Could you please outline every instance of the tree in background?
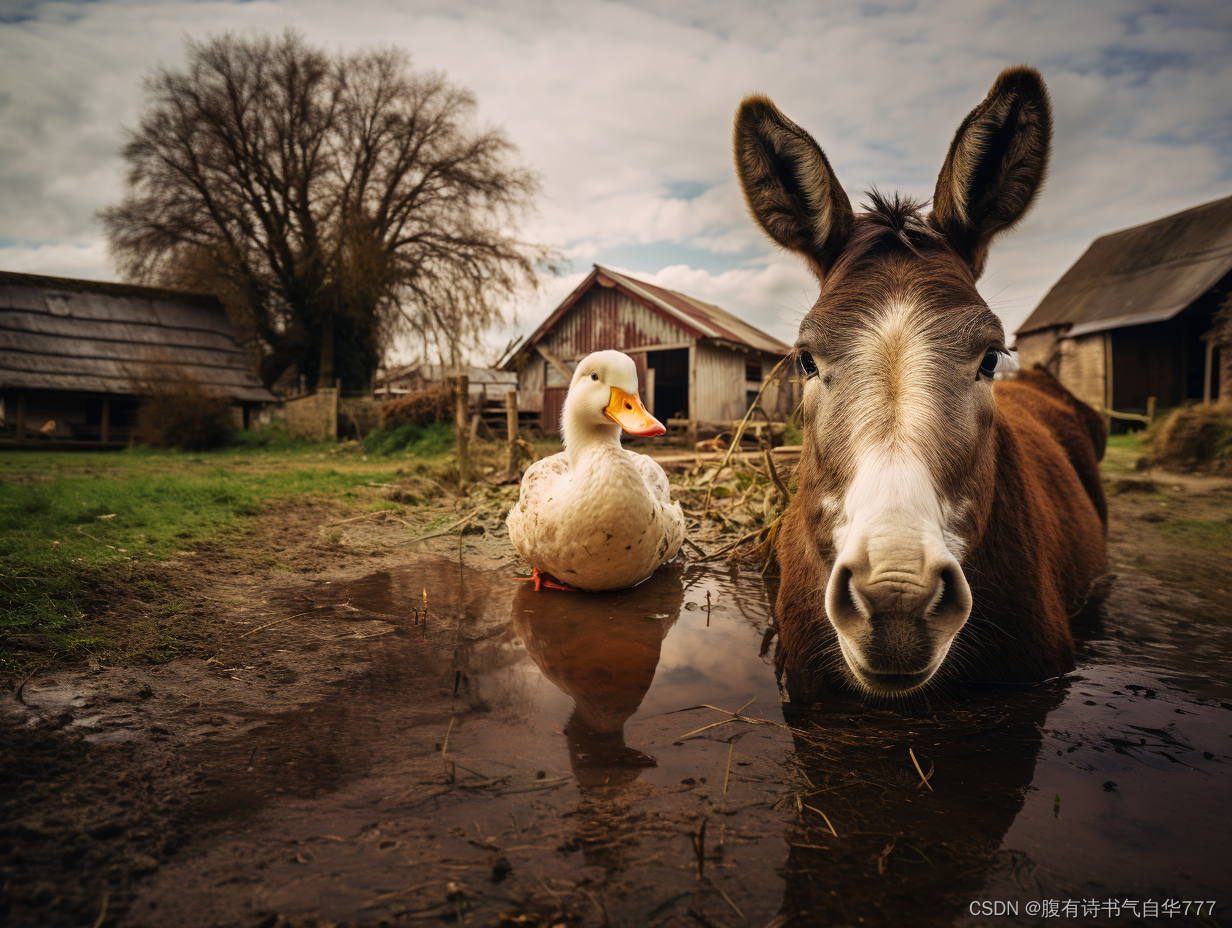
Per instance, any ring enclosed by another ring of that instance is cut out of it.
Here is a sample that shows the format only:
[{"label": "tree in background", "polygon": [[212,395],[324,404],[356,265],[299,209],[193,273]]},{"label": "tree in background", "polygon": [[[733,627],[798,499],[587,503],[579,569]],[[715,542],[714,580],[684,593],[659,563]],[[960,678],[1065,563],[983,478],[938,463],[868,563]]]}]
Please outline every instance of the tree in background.
[{"label": "tree in background", "polygon": [[241,338],[255,348],[263,381],[271,386],[290,369],[325,387],[340,377],[347,388],[366,389],[390,339],[401,331],[421,338],[426,351],[455,366],[501,316],[500,305],[536,283],[536,271],[553,257],[547,249],[519,241],[515,232],[538,190],[538,176],[521,164],[516,148],[502,131],[475,127],[475,98],[437,73],[414,71],[404,51],[385,48],[332,57],[289,30],[277,39],[228,34],[188,44],[186,70],[157,69],[146,81],[144,112],[122,151],[128,166],[126,195],[120,204],[100,212],[111,254],[122,275],[133,280],[214,293],[225,303]]}]

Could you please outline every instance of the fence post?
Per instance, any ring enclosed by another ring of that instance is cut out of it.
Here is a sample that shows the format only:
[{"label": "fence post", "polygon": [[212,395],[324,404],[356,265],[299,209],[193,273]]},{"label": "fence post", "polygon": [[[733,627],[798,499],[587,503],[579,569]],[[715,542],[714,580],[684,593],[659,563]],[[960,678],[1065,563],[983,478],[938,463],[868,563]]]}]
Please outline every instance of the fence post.
[{"label": "fence post", "polygon": [[518,391],[507,391],[506,396],[507,451],[507,470],[511,472],[516,470],[518,461],[519,449],[517,444],[518,438]]},{"label": "fence post", "polygon": [[459,485],[461,486],[470,478],[469,446],[469,379],[467,375],[459,375],[456,380],[455,414],[457,438],[457,451],[459,475]]},{"label": "fence post", "polygon": [[1157,400],[1153,395],[1147,398],[1147,412],[1148,426],[1154,421]]}]

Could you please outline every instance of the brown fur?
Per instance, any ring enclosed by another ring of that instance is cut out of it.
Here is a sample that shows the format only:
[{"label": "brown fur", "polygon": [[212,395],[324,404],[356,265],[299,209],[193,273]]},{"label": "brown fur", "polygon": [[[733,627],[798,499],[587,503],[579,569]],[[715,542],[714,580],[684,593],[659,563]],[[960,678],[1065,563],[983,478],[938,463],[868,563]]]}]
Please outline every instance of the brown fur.
[{"label": "brown fur", "polygon": [[[807,696],[818,684],[852,681],[828,613],[826,590],[837,556],[832,539],[840,515],[834,507],[851,488],[861,448],[906,449],[923,463],[939,497],[951,505],[949,529],[965,543],[960,566],[971,594],[972,610],[954,638],[938,676],[1009,682],[1036,680],[1073,669],[1075,655],[1067,618],[1083,603],[1091,582],[1105,570],[1106,508],[1098,468],[1105,441],[1102,420],[1041,368],[992,386],[975,373],[985,352],[1005,350],[1002,326],[974,288],[992,238],[1022,217],[1043,180],[1051,131],[1048,98],[1039,74],[1028,68],[1007,69],[959,128],[938,180],[933,212],[925,217],[912,202],[873,195],[868,213],[852,213],[846,196],[816,142],[762,97],[748,99],[736,117],[736,164],[752,215],[777,242],[807,258],[822,284],[817,303],[801,325],[798,349],[809,351],[826,371],[803,405],[804,437],[797,492],[779,531],[778,659],[795,696]],[[891,653],[932,619],[878,611],[866,622],[887,634]]]}]

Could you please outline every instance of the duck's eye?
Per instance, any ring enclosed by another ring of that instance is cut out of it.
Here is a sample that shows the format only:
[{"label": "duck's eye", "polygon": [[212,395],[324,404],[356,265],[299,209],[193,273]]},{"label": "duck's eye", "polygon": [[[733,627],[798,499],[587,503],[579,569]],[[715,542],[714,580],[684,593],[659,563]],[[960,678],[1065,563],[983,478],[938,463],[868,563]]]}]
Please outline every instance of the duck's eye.
[{"label": "duck's eye", "polygon": [[593,381],[597,381],[599,380],[599,376],[596,372],[592,372],[590,376],[591,380]]},{"label": "duck's eye", "polygon": [[799,354],[799,363],[805,374],[809,378],[817,376],[819,372],[816,364],[810,352],[802,350]]},{"label": "duck's eye", "polygon": [[996,372],[1000,361],[1000,352],[993,350],[989,350],[983,358],[979,368],[979,373],[985,377],[992,378]]}]

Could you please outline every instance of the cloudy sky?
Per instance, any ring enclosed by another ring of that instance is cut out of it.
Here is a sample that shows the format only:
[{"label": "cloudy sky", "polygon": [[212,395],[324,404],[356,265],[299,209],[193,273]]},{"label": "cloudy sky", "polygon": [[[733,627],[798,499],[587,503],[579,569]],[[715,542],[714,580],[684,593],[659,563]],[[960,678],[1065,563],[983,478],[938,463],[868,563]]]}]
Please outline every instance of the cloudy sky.
[{"label": "cloudy sky", "polygon": [[289,26],[331,50],[395,43],[409,50],[417,66],[441,70],[476,94],[484,122],[503,126],[545,182],[539,215],[524,229],[527,238],[558,246],[573,266],[516,309],[517,319],[492,342],[530,329],[598,262],[717,303],[790,342],[817,288],[794,258],[775,251],[748,219],[730,166],[732,112],[744,94],[764,91],[819,140],[853,201],[872,185],[928,198],[953,131],[1003,67],[1026,61],[1042,70],[1053,97],[1055,133],[1050,181],[1027,220],[993,250],[980,290],[1010,328],[1018,325],[1093,237],[1232,193],[1232,4],[1222,0],[1049,0],[888,0],[884,2],[796,2],[503,0],[352,0],[192,0],[0,0],[0,269],[114,280],[94,213],[121,196],[123,126],[137,122],[142,75],[156,65],[180,65],[186,40],[224,31],[277,32]]}]

